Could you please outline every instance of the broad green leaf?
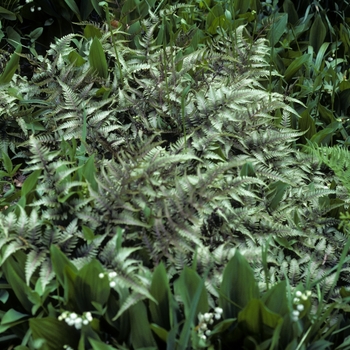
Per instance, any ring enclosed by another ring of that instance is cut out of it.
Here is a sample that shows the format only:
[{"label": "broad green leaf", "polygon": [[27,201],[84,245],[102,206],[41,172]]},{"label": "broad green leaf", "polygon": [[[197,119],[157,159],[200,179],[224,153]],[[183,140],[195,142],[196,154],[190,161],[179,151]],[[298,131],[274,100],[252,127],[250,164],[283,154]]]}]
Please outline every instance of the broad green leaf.
[{"label": "broad green leaf", "polygon": [[93,71],[97,73],[97,75],[101,77],[106,79],[108,75],[108,67],[104,51],[101,43],[97,37],[94,37],[94,38],[91,45],[89,55],[89,59],[90,65]]},{"label": "broad green leaf", "polygon": [[26,254],[22,251],[17,251],[17,252],[8,257],[2,264],[2,270],[5,276],[7,281],[10,285],[17,298],[22,306],[29,312],[31,311],[33,305],[28,299],[27,295],[31,292],[31,289],[26,285],[25,280],[25,268]]},{"label": "broad green leaf", "polygon": [[329,42],[324,42],[321,46],[317,54],[315,62],[315,66],[316,74],[319,74],[321,67],[322,63],[323,63],[325,58],[324,56],[330,44]]},{"label": "broad green leaf", "polygon": [[324,42],[327,32],[326,26],[324,24],[320,14],[317,13],[314,21],[310,29],[310,33],[309,40],[310,44],[314,49],[316,53],[318,52],[321,46]]},{"label": "broad green leaf", "polygon": [[16,14],[12,12],[1,6],[0,7],[0,18],[5,18],[3,19],[11,20],[15,21],[17,17],[16,18]]},{"label": "broad green leaf", "polygon": [[318,109],[319,115],[323,122],[327,123],[325,124],[330,124],[336,121],[335,117],[334,116],[333,111],[332,111],[329,109],[320,104],[319,103],[317,107]]},{"label": "broad green leaf", "polygon": [[29,34],[30,39],[34,42],[35,41],[40,37],[43,32],[43,27],[38,27]]},{"label": "broad green leaf", "polygon": [[81,17],[83,21],[86,21],[93,10],[94,9],[93,7],[92,0],[81,0],[80,3],[80,11]]},{"label": "broad green leaf", "polygon": [[193,327],[193,322],[198,315],[198,311],[199,307],[204,306],[203,301],[201,304],[201,299],[203,299],[203,290],[206,291],[204,285],[204,281],[205,280],[201,279],[200,283],[198,283],[196,287],[195,292],[192,298],[192,303],[188,312],[186,316],[185,323],[181,332],[179,341],[177,349],[180,350],[185,350],[189,348],[190,337]]},{"label": "broad green leaf", "polygon": [[39,176],[41,175],[41,170],[36,170],[30,174],[25,180],[22,186],[21,191],[21,196],[26,196],[30,191],[34,189],[37,184]]},{"label": "broad green leaf", "polygon": [[269,310],[261,301],[256,299],[252,299],[246,306],[238,315],[238,323],[241,329],[243,329],[245,334],[257,335],[261,338],[266,339],[267,336],[270,337],[270,332],[266,334],[267,328],[274,329],[278,326],[281,316]]},{"label": "broad green leaf", "polygon": [[12,176],[12,171],[13,167],[12,162],[10,158],[7,154],[8,153],[2,152],[2,163],[9,176]]},{"label": "broad green leaf", "polygon": [[20,56],[18,55],[22,50],[22,46],[18,45],[14,53],[12,54],[10,59],[6,65],[6,66],[3,72],[0,76],[0,85],[2,85],[6,84],[10,82],[17,69],[19,65]]},{"label": "broad green leaf", "polygon": [[131,331],[130,332],[130,340],[135,350],[145,348],[152,348],[157,349],[155,340],[154,340],[147,315],[147,310],[145,305],[143,301],[139,301],[138,303],[134,305],[129,308],[130,320]]},{"label": "broad green leaf", "polygon": [[69,53],[68,58],[71,63],[74,64],[75,67],[79,67],[86,63],[85,59],[76,51],[74,50]]},{"label": "broad green leaf", "polygon": [[99,262],[95,258],[91,262],[86,265],[79,271],[75,280],[75,291],[76,301],[80,308],[81,312],[92,309],[92,301],[103,305],[107,302],[110,292],[109,282],[107,278],[99,278],[99,274],[104,272],[104,270]]},{"label": "broad green leaf", "polygon": [[23,320],[22,319],[27,317],[29,316],[28,314],[24,314],[15,310],[11,308],[11,309],[6,312],[2,317],[0,327],[0,333],[4,332],[7,329],[19,323],[23,322]]},{"label": "broad green leaf", "polygon": [[65,2],[77,17],[79,21],[83,21],[82,20],[79,9],[75,1],[76,0],[64,0]]},{"label": "broad green leaf", "polygon": [[89,341],[91,345],[93,350],[115,350],[115,348],[107,344],[92,338],[88,338]]},{"label": "broad green leaf", "polygon": [[330,145],[330,144],[335,133],[337,131],[342,127],[342,123],[340,122],[334,122],[330,124],[325,128],[316,133],[311,139],[311,142],[316,143],[319,145]]},{"label": "broad green leaf", "polygon": [[305,143],[305,139],[311,139],[312,137],[316,132],[316,127],[315,120],[311,117],[309,109],[307,108],[301,113],[301,117],[298,121],[299,125],[299,130],[305,132],[301,137],[301,141]]},{"label": "broad green leaf", "polygon": [[271,27],[267,35],[267,39],[269,40],[271,46],[275,46],[279,41],[281,37],[284,33],[287,27],[288,19],[288,14],[284,13],[275,18]]},{"label": "broad green leaf", "polygon": [[236,14],[242,14],[246,13],[250,5],[250,1],[244,0],[235,0],[234,3],[234,10]]},{"label": "broad green leaf", "polygon": [[251,300],[259,297],[259,290],[254,277],[254,272],[248,263],[238,250],[237,250],[232,258],[224,269],[223,278],[220,289],[220,305],[223,310],[225,319],[230,318],[237,318],[238,314],[248,303]]},{"label": "broad green leaf", "polygon": [[169,315],[170,308],[170,304],[169,300],[171,293],[167,274],[163,263],[158,265],[154,271],[151,285],[150,292],[158,304],[157,304],[151,300],[149,306],[151,317],[152,322],[166,330],[170,330],[170,313]]},{"label": "broad green leaf", "polygon": [[165,342],[167,342],[167,340],[169,332],[165,329],[161,327],[160,327],[156,324],[151,324],[150,326],[152,331],[162,340]]},{"label": "broad green leaf", "polygon": [[[194,299],[196,295],[198,287],[202,284],[203,280],[197,273],[197,272],[185,266],[179,278],[175,281],[174,286],[176,294],[180,295],[181,299],[184,304],[184,310],[186,318],[188,318],[194,303]],[[205,314],[209,309],[207,292],[205,288],[202,288],[195,313],[195,317],[197,317],[199,313]],[[195,319],[191,320],[195,322]]]},{"label": "broad green leaf", "polygon": [[56,277],[59,282],[63,287],[64,285],[64,268],[67,267],[73,271],[75,273],[79,272],[78,271],[77,269],[61,250],[60,250],[58,246],[54,245],[51,245],[50,249],[52,266],[54,271],[55,271]]},{"label": "broad green leaf", "polygon": [[93,190],[96,191],[98,190],[98,185],[96,179],[96,168],[94,155],[91,155],[81,169],[81,172],[83,176],[87,181]]},{"label": "broad green leaf", "polygon": [[44,318],[33,318],[29,320],[30,329],[31,329],[34,340],[37,339],[44,339],[47,349],[52,350],[63,349],[64,345],[69,345],[71,348],[76,349],[78,344],[79,338],[79,333],[74,327],[70,326],[64,321],[59,321],[58,319],[51,317]]},{"label": "broad green leaf", "polygon": [[251,162],[246,162],[242,167],[240,173],[241,176],[249,176],[254,177],[256,176],[254,166]]},{"label": "broad green leaf", "polygon": [[285,281],[281,281],[275,285],[266,292],[264,294],[261,299],[261,300],[267,308],[273,312],[282,316],[283,316],[289,312],[288,302],[286,288],[287,288],[286,283]]},{"label": "broad green leaf", "polygon": [[294,5],[292,1],[290,0],[284,0],[283,4],[283,8],[284,12],[288,14],[288,22],[292,24],[293,25],[295,25],[299,19],[299,17]]},{"label": "broad green leaf", "polygon": [[295,75],[303,66],[305,64],[310,60],[310,55],[308,54],[303,54],[303,55],[295,59],[287,68],[284,74],[284,78],[287,82],[295,76]]},{"label": "broad green leaf", "polygon": [[100,29],[90,24],[89,24],[85,26],[84,31],[84,35],[87,39],[94,38],[94,37],[101,38],[102,37],[102,33]]},{"label": "broad green leaf", "polygon": [[268,188],[270,192],[268,195],[269,205],[270,206],[272,210],[277,210],[276,209],[281,201],[286,190],[289,186],[289,185],[281,181],[276,181],[278,182],[271,183]]}]

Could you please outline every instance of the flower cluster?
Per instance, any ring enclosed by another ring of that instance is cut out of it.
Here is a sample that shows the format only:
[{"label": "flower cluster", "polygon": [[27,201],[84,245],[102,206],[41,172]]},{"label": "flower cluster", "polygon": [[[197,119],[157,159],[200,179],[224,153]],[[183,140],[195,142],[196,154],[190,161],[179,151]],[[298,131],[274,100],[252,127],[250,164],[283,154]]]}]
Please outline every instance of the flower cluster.
[{"label": "flower cluster", "polygon": [[199,324],[196,328],[198,332],[199,337],[204,340],[206,340],[208,335],[210,335],[211,331],[208,327],[208,325],[213,325],[214,321],[214,319],[218,321],[221,317],[223,312],[223,309],[219,307],[214,308],[214,313],[207,313],[203,314],[199,313],[198,316]]},{"label": "flower cluster", "polygon": [[[30,9],[31,12],[34,12],[35,10],[35,6],[32,6]],[[26,0],[27,5],[28,4],[33,2],[35,0]],[[41,11],[41,7],[39,5],[36,9],[37,11]]]},{"label": "flower cluster", "polygon": [[293,303],[295,306],[295,310],[292,311],[292,320],[295,322],[299,320],[300,313],[304,310],[304,306],[302,302],[302,301],[306,301],[311,295],[311,291],[307,291],[304,293],[300,292],[302,291],[297,291],[295,294],[295,298],[293,299]]},{"label": "flower cluster", "polygon": [[112,271],[108,273],[107,274],[105,273],[101,273],[99,274],[99,278],[101,278],[101,279],[105,277],[106,274],[109,280],[109,284],[111,288],[115,287],[116,285],[116,281],[117,273],[114,271]]},{"label": "flower cluster", "polygon": [[93,319],[93,318],[90,312],[86,312],[81,316],[80,316],[73,312],[71,313],[67,311],[64,311],[58,318],[59,321],[65,320],[65,321],[68,325],[72,326],[74,325],[76,329],[81,329],[83,324],[84,325],[88,325]]}]

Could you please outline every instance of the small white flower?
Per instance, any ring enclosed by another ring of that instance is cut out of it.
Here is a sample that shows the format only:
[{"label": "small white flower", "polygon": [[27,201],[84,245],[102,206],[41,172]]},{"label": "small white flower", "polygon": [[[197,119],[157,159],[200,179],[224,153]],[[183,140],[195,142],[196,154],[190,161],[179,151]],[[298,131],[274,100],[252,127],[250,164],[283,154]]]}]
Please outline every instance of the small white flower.
[{"label": "small white flower", "polygon": [[41,7],[40,6],[36,8],[38,9],[36,10],[41,11]]},{"label": "small white flower", "polygon": [[66,322],[69,326],[73,326],[75,324],[75,320],[73,320],[70,318],[66,318],[65,322],[66,320]]},{"label": "small white flower", "polygon": [[210,319],[211,321],[212,316],[213,315],[209,313],[205,313],[203,316],[204,319],[207,323]]},{"label": "small white flower", "polygon": [[109,285],[110,285],[111,289],[112,288],[116,286],[116,282],[115,281],[111,281]]},{"label": "small white flower", "polygon": [[223,309],[219,307],[216,307],[214,310],[214,312],[218,314],[222,314],[223,313]]},{"label": "small white flower", "polygon": [[206,340],[207,337],[203,334],[202,336],[201,334],[201,338],[204,340]]},{"label": "small white flower", "polygon": [[70,314],[70,318],[73,320],[74,320],[79,316],[77,314],[73,312],[73,313]]},{"label": "small white flower", "polygon": [[211,332],[211,330],[206,330],[205,334],[206,336],[210,336]]},{"label": "small white flower", "polygon": [[112,279],[116,277],[117,275],[118,274],[114,271],[111,272],[110,271],[108,275],[110,279]]},{"label": "small white flower", "polygon": [[211,318],[208,323],[210,324],[208,325],[212,325],[214,322],[213,318],[212,320]]},{"label": "small white flower", "polygon": [[30,11],[33,12],[35,11],[35,7],[34,6],[30,8]]},{"label": "small white flower", "polygon": [[292,313],[293,316],[295,317],[299,317],[300,313],[298,310],[294,310]]},{"label": "small white flower", "polygon": [[221,314],[216,313],[214,316],[216,320],[219,320],[221,318]]},{"label": "small white flower", "polygon": [[301,298],[302,298],[302,300],[306,301],[308,298],[309,297],[305,294],[303,294]]},{"label": "small white flower", "polygon": [[207,324],[206,323],[202,323],[200,327],[202,330],[207,330]]},{"label": "small white flower", "polygon": [[302,292],[301,291],[297,291],[296,293],[296,297],[300,298],[302,296]]},{"label": "small white flower", "polygon": [[300,301],[300,299],[296,297],[296,298],[293,299],[293,303],[296,304],[298,304]]},{"label": "small white flower", "polygon": [[104,278],[104,273],[100,273],[99,276],[100,279]]},{"label": "small white flower", "polygon": [[312,293],[309,289],[307,292],[306,290],[306,296],[309,297],[313,294]]},{"label": "small white flower", "polygon": [[93,318],[91,314],[91,312],[86,312],[85,316],[88,321],[90,322],[94,319]]},{"label": "small white flower", "polygon": [[202,322],[204,317],[203,314],[199,313],[198,316],[199,323],[201,323]]},{"label": "small white flower", "polygon": [[86,319],[84,319],[82,323],[85,325],[88,325],[89,323],[90,322]]},{"label": "small white flower", "polygon": [[304,310],[304,305],[303,304],[299,304],[298,306],[297,304],[297,310],[301,312],[302,311]]}]

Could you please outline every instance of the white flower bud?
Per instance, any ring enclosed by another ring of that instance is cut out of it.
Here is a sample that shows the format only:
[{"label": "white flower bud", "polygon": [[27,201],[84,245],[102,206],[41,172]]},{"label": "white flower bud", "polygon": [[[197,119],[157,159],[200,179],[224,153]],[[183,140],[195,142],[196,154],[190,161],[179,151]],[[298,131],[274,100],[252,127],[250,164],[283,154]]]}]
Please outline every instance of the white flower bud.
[{"label": "white flower bud", "polygon": [[302,292],[300,291],[298,291],[295,293],[296,297],[300,298],[302,296]]},{"label": "white flower bud", "polygon": [[301,312],[302,311],[304,310],[304,305],[303,304],[299,304],[298,306],[297,304],[297,310]]},{"label": "white flower bud", "polygon": [[109,285],[110,285],[111,289],[112,288],[116,286],[116,282],[115,281],[111,281]]},{"label": "white flower bud", "polygon": [[216,307],[214,310],[214,312],[218,314],[222,314],[223,313],[223,309],[219,307]]},{"label": "white flower bud", "polygon": [[204,320],[207,322],[212,318],[212,314],[209,313],[205,313],[203,316]]}]

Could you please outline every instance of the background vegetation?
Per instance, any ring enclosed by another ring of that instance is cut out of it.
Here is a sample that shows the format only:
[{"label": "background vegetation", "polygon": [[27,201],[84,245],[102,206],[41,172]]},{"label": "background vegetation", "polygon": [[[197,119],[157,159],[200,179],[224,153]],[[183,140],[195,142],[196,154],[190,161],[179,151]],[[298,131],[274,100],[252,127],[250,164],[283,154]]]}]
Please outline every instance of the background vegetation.
[{"label": "background vegetation", "polygon": [[350,349],[349,290],[349,134],[349,4],[345,1],[172,1],[147,1],[41,0],[27,1],[5,0],[0,3],[0,141],[1,157],[0,180],[0,342],[3,349],[225,349],[232,346],[245,349]]}]

